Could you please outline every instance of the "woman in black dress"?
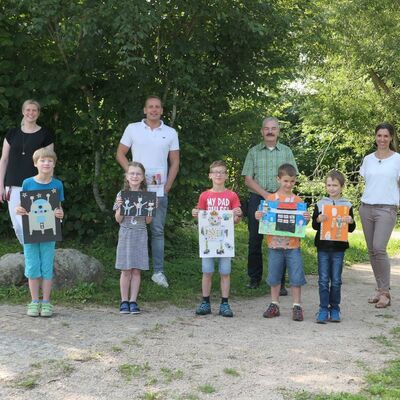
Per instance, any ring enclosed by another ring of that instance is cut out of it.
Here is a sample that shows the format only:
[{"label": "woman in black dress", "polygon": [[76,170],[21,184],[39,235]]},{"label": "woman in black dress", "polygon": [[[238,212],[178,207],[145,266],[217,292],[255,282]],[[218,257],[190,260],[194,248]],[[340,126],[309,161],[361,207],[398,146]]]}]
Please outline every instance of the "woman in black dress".
[{"label": "woman in black dress", "polygon": [[54,150],[54,137],[51,132],[37,124],[37,120],[40,114],[40,105],[37,101],[29,99],[25,101],[22,106],[22,112],[23,118],[20,127],[10,129],[4,138],[0,163],[0,202],[7,201],[9,212],[16,235],[20,243],[23,244],[23,236],[21,216],[17,216],[15,212],[15,208],[20,202],[20,194],[23,180],[29,177],[36,175],[37,171],[33,164],[32,156],[35,151],[40,148],[47,147]]}]

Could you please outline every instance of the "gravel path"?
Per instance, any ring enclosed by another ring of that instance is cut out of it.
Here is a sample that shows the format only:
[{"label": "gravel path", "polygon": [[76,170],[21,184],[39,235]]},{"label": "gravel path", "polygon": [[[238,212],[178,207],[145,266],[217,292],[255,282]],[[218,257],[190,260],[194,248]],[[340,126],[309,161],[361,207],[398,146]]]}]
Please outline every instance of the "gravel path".
[{"label": "gravel path", "polygon": [[303,296],[305,319],[301,324],[290,319],[290,298],[281,298],[281,317],[270,320],[264,319],[262,315],[269,298],[261,298],[232,302],[235,318],[219,318],[215,305],[213,316],[195,317],[193,310],[169,306],[161,308],[147,306],[140,316],[121,315],[113,308],[91,308],[77,309],[56,307],[56,314],[50,319],[25,317],[25,306],[0,305],[0,398],[28,400],[167,399],[292,399],[296,392],[304,391],[325,393],[345,391],[356,392],[362,387],[365,374],[383,367],[386,361],[396,356],[387,341],[393,340],[390,329],[399,326],[399,302],[396,298],[400,292],[400,259],[392,259],[393,273],[392,291],[395,295],[393,307],[380,311],[365,302],[375,286],[369,265],[360,264],[345,269],[342,302],[343,321],[339,324],[318,325],[313,320],[318,304],[317,277],[309,277]]}]

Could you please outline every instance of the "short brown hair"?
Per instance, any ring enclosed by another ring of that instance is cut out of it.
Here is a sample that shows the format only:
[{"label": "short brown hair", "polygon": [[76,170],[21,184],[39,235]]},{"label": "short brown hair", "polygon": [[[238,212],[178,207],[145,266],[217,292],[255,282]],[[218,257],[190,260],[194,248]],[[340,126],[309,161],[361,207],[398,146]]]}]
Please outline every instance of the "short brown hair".
[{"label": "short brown hair", "polygon": [[57,157],[56,154],[53,150],[46,147],[38,149],[34,152],[32,158],[35,165],[39,159],[42,158],[52,158],[54,162],[55,165],[57,161]]},{"label": "short brown hair", "polygon": [[212,169],[218,167],[225,167],[223,168],[227,169],[226,164],[223,160],[217,160],[213,162],[212,162],[209,168],[209,171],[212,172]]},{"label": "short brown hair", "polygon": [[162,101],[160,97],[156,95],[150,95],[146,97],[144,105],[146,107],[148,100],[155,99],[159,100],[162,108],[163,106],[163,105]]},{"label": "short brown hair", "polygon": [[297,176],[297,172],[295,167],[291,164],[287,163],[283,164],[278,168],[278,177],[280,178],[283,176],[288,176],[293,177]]},{"label": "short brown hair", "polygon": [[327,179],[330,178],[333,180],[336,179],[339,183],[342,188],[345,184],[345,180],[346,182],[345,176],[340,172],[336,170],[332,170],[330,171],[329,171],[326,177],[325,182],[326,184]]}]

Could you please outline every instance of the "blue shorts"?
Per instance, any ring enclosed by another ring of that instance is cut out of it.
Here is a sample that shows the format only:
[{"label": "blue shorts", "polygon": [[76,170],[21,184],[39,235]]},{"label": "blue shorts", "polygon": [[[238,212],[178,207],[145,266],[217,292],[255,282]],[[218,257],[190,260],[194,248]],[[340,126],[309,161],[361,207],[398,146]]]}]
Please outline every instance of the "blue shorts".
[{"label": "blue shorts", "polygon": [[304,273],[300,248],[292,249],[274,249],[268,248],[268,274],[267,283],[271,286],[275,286],[280,285],[285,265],[288,271],[290,285],[292,286],[298,287],[306,284],[305,274]]},{"label": "blue shorts", "polygon": [[42,278],[46,280],[51,280],[53,277],[53,270],[55,250],[55,241],[51,242],[47,242],[28,244],[24,244],[25,268],[25,276],[30,279]]},{"label": "blue shorts", "polygon": [[229,275],[231,272],[231,258],[229,257],[223,257],[219,258],[218,257],[214,258],[202,258],[202,272],[205,273],[213,273],[214,271],[214,267],[215,261],[218,261],[219,269],[219,273],[222,275]]}]

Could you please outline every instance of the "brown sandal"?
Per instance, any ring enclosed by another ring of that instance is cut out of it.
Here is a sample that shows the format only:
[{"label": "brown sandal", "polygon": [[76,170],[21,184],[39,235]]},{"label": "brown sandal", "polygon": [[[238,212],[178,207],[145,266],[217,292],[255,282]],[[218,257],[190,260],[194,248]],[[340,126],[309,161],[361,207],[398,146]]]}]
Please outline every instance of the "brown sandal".
[{"label": "brown sandal", "polygon": [[391,305],[391,297],[389,292],[381,292],[379,300],[375,305],[376,308],[385,308]]},{"label": "brown sandal", "polygon": [[368,299],[368,303],[372,304],[377,303],[378,303],[381,295],[381,291],[378,289],[377,288],[374,294],[374,295],[369,298]]}]

